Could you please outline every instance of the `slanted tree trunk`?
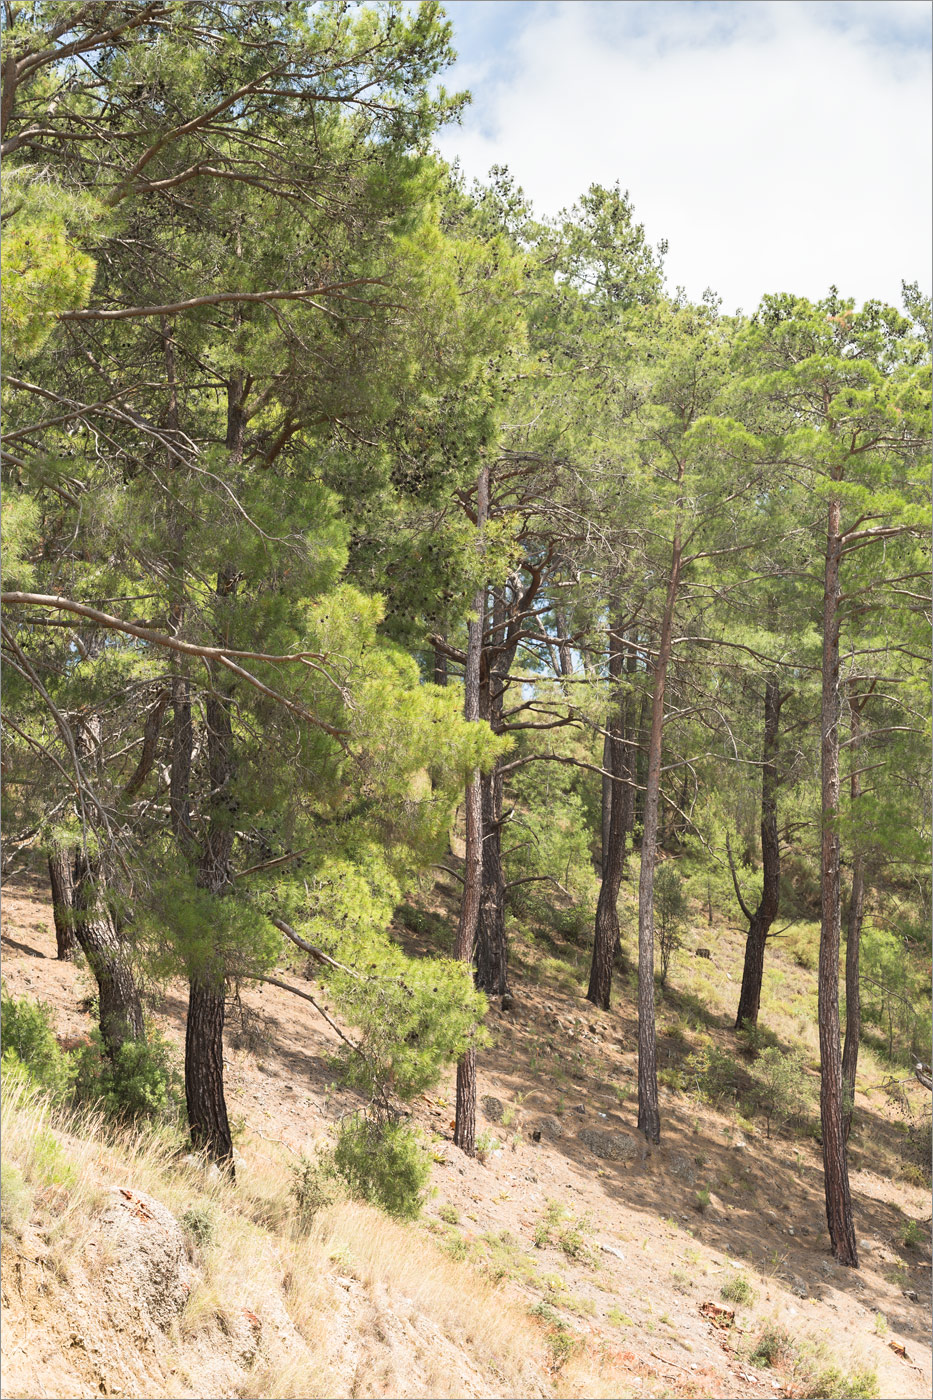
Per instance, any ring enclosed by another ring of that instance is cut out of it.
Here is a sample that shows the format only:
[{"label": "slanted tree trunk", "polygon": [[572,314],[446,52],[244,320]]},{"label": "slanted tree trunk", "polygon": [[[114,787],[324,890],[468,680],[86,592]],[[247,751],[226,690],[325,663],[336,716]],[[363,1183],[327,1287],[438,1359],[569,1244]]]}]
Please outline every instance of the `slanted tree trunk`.
[{"label": "slanted tree trunk", "polygon": [[56,842],[48,854],[48,865],[57,948],[57,960],[72,960],[77,949],[73,921],[73,877],[76,852],[74,847],[66,847]]},{"label": "slanted tree trunk", "polygon": [[840,791],[839,758],[840,686],[839,676],[840,566],[842,553],[840,500],[830,500],[825,560],[821,710],[821,796],[822,818],[821,865],[821,931],[818,977],[818,1012],[821,1076],[820,1102],[826,1212],[833,1256],[843,1265],[859,1267],[849,1184],[843,1113],[843,1090],[838,992],[838,969],[841,927],[840,898],[840,843],[838,825]]},{"label": "slanted tree trunk", "polygon": [[75,856],[72,891],[72,920],[74,935],[98,984],[100,1032],[105,1051],[112,1060],[126,1041],[145,1039],[145,1031],[142,1007],[134,977],[103,894],[100,857],[90,857],[85,848],[79,847]]},{"label": "slanted tree trunk", "polygon": [[766,681],[764,704],[764,730],[762,750],[762,803],[761,807],[762,893],[754,913],[749,911],[742,896],[730,849],[729,862],[734,886],[743,914],[749,920],[742,983],[735,1025],[737,1030],[745,1024],[756,1025],[759,1013],[766,943],[769,932],[778,912],[780,880],[780,852],[778,834],[776,793],[778,782],[776,760],[780,710],[784,698],[780,694],[776,675],[769,675]]},{"label": "slanted tree trunk", "polygon": [[[189,1127],[193,1147],[204,1152],[233,1175],[233,1148],[225,1100],[223,1074],[223,1034],[225,1010],[225,969],[220,957],[194,969],[189,977],[189,1008],[186,1031],[185,1064],[185,1088]],[[231,862],[234,838],[234,810],[230,790],[234,772],[234,760],[230,689],[214,687],[205,700],[207,758],[210,792],[206,821],[202,833],[197,876],[198,884],[219,899],[225,896],[231,885]],[[233,566],[227,565],[218,573],[217,597],[230,597],[235,590],[237,574]]]},{"label": "slanted tree trunk", "polygon": [[[618,691],[613,694],[607,730],[608,770],[612,776],[602,780],[610,786],[609,827],[605,841],[602,880],[596,914],[593,951],[587,997],[593,1004],[608,1010],[610,1005],[613,960],[619,940],[618,899],[624,867],[626,828],[626,799],[631,792],[631,783],[622,784],[629,770],[625,741],[625,709],[622,697]],[[611,682],[618,682],[622,672],[624,641],[619,632],[609,629],[609,674]]]},{"label": "slanted tree trunk", "polygon": [[[106,871],[102,852],[92,852],[83,842],[76,848],[72,873],[72,922],[74,935],[98,984],[99,1018],[102,1044],[112,1060],[126,1040],[144,1040],[145,1032],[141,1001],[133,972],[107,897]],[[100,716],[86,715],[77,731],[77,744],[85,768],[91,772],[98,766],[100,747]]]},{"label": "slanted tree trunk", "polygon": [[[465,789],[465,811],[466,843],[463,892],[454,954],[458,959],[472,964],[479,920],[483,878],[482,851],[483,842],[482,785],[480,770],[476,768],[471,775]],[[458,1061],[454,1141],[468,1156],[475,1155],[476,1077],[475,1049],[472,1045]],[[480,678],[484,623],[485,587],[481,587],[474,596],[471,619],[468,626],[468,642],[464,674],[464,715],[466,720],[476,722],[480,717]],[[489,467],[485,464],[480,470],[477,482],[477,529],[481,534],[487,521],[489,494]]]},{"label": "slanted tree trunk", "polygon": [[657,1082],[654,969],[654,879],[657,855],[664,707],[667,672],[671,653],[673,624],[682,558],[681,528],[678,520],[675,528],[667,592],[655,669],[644,800],[643,832],[639,889],[638,1041],[638,1088],[639,1098],[638,1127],[650,1142],[660,1142],[660,1123]]},{"label": "slanted tree trunk", "polygon": [[[860,1006],[860,943],[864,909],[865,885],[864,854],[856,837],[847,925],[845,981],[846,993],[846,1021],[842,1060],[843,1100],[843,1124],[846,1141],[851,1130],[861,1027]],[[857,684],[854,680],[850,685],[849,704],[851,731],[851,753],[850,794],[852,809],[856,810],[861,791],[860,757],[861,713],[866,697],[859,698],[856,693]]]}]

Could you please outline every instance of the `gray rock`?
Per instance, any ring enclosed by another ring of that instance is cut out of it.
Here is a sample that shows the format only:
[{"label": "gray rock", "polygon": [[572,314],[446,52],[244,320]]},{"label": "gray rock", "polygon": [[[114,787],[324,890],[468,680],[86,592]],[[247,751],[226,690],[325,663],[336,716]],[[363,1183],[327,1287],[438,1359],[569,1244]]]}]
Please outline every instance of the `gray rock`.
[{"label": "gray rock", "polygon": [[916,1290],[910,1289],[903,1290],[903,1295],[910,1301],[915,1302],[919,1302],[919,1296]]},{"label": "gray rock", "polygon": [[106,1290],[132,1299],[142,1314],[166,1331],[186,1305],[190,1290],[190,1272],[183,1233],[174,1216],[154,1198],[126,1188],[114,1187],[108,1192],[109,1204],[99,1219],[99,1229],[114,1260],[106,1275]]},{"label": "gray rock", "polygon": [[584,1128],[579,1134],[579,1138],[594,1155],[602,1159],[629,1162],[635,1160],[639,1154],[638,1143],[628,1134],[616,1131]]},{"label": "gray rock", "polygon": [[670,1168],[673,1175],[685,1181],[688,1186],[696,1185],[697,1177],[695,1165],[690,1157],[682,1153],[677,1153],[672,1158]]},{"label": "gray rock", "polygon": [[836,1265],[829,1259],[822,1259],[819,1264],[820,1271],[825,1277],[829,1278],[834,1276],[836,1272]]},{"label": "gray rock", "polygon": [[540,1120],[538,1127],[538,1131],[545,1137],[552,1140],[561,1139],[564,1135],[564,1127],[560,1120],[552,1116],[548,1116]]},{"label": "gray rock", "polygon": [[501,1122],[504,1114],[504,1106],[501,1100],[491,1095],[483,1095],[480,1101],[484,1114],[488,1120],[497,1123]]},{"label": "gray rock", "polygon": [[796,1296],[800,1298],[805,1299],[809,1296],[807,1287],[804,1281],[798,1276],[793,1276],[791,1283],[791,1292]]}]

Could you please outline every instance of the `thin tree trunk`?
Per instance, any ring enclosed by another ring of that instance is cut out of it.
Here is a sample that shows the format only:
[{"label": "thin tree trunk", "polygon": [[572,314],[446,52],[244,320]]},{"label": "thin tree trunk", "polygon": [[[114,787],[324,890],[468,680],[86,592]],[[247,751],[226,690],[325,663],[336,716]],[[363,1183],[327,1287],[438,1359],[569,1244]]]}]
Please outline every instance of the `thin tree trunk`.
[{"label": "thin tree trunk", "polygon": [[[638,747],[636,751],[636,784],[634,796],[633,823],[644,820],[648,758],[648,747],[650,734],[648,720],[651,704],[650,694],[646,691],[642,699],[638,723]],[[650,672],[651,666],[650,660],[647,666]]]},{"label": "thin tree trunk", "polygon": [[134,977],[101,890],[101,864],[99,858],[89,858],[87,851],[80,847],[76,854],[73,875],[72,910],[74,935],[98,984],[99,1020],[102,1042],[107,1055],[113,1060],[122,1045],[129,1040],[144,1040],[145,1033],[142,1007]]},{"label": "thin tree trunk", "polygon": [[780,710],[783,703],[776,676],[770,675],[766,681],[764,704],[764,732],[762,750],[762,803],[761,807],[762,893],[756,910],[750,914],[742,899],[730,852],[730,866],[737,895],[744,914],[749,920],[741,991],[735,1025],[737,1030],[744,1024],[757,1025],[759,1011],[767,936],[778,912],[780,881],[780,852],[778,834],[776,790],[778,782],[776,760]]},{"label": "thin tree trunk", "polygon": [[57,948],[57,959],[65,961],[73,959],[77,948],[73,923],[73,869],[76,852],[74,847],[63,846],[56,842],[47,856]]},{"label": "thin tree trunk", "polygon": [[171,825],[174,834],[183,848],[187,846],[191,836],[190,807],[190,785],[193,747],[193,735],[189,680],[185,675],[177,674],[172,677],[172,726],[169,800]]},{"label": "thin tree trunk", "polygon": [[505,881],[502,867],[501,838],[503,783],[498,763],[489,774],[481,776],[482,850],[482,885],[476,949],[476,986],[489,994],[510,1002],[511,994],[508,983],[508,955],[505,922]]},{"label": "thin tree trunk", "polygon": [[[608,1010],[610,1005],[613,959],[619,939],[618,898],[624,866],[625,850],[625,805],[623,795],[630,791],[631,784],[621,785],[626,772],[624,706],[621,695],[617,689],[613,694],[607,730],[608,768],[613,777],[603,779],[610,786],[609,829],[605,842],[602,880],[596,913],[593,950],[587,997],[593,1004]],[[619,633],[610,628],[609,643],[609,681],[617,683],[621,675],[624,648],[623,639]]]},{"label": "thin tree trunk", "polygon": [[[466,844],[463,893],[454,955],[461,960],[472,964],[476,941],[482,892],[482,850],[483,842],[481,770],[475,769],[466,785],[465,796]],[[475,1049],[472,1045],[458,1061],[454,1142],[469,1156],[475,1155],[476,1081]],[[472,607],[473,617],[469,623],[467,657],[464,672],[464,716],[469,721],[479,721],[482,648],[484,623],[485,586],[475,593]],[[480,470],[477,483],[477,529],[481,534],[487,521],[489,494],[489,467],[485,464]]]},{"label": "thin tree trunk", "polygon": [[[501,839],[503,797],[503,781],[498,760],[492,771],[481,778],[482,842],[482,887],[475,953],[476,986],[490,995],[502,998],[504,1010],[511,1006],[512,998],[508,983],[508,954],[505,921],[506,885],[502,866]],[[486,666],[480,665],[480,717],[486,719],[494,733],[501,733],[504,685],[500,671],[493,659],[498,654],[490,650]],[[493,642],[505,642],[506,611],[504,589],[498,588],[492,591],[491,621]],[[499,663],[510,661],[509,653],[499,652]]]},{"label": "thin tree trunk", "polygon": [[607,721],[607,732],[604,737],[602,757],[601,800],[601,836],[600,875],[603,881],[606,877],[608,856],[609,858],[613,791],[614,786],[611,774],[612,750],[610,734],[612,720],[610,716]]},{"label": "thin tree trunk", "polygon": [[660,1135],[656,1057],[654,966],[654,919],[653,898],[657,845],[665,691],[668,665],[671,653],[673,622],[680,573],[682,550],[679,520],[675,528],[668,586],[655,671],[644,803],[643,832],[639,890],[638,1040],[638,1086],[639,1100],[638,1127],[649,1141],[659,1143]]},{"label": "thin tree trunk", "polygon": [[[856,837],[847,925],[845,982],[846,990],[846,1023],[842,1059],[843,1101],[843,1124],[846,1141],[851,1130],[861,1027],[859,966],[861,932],[864,913],[865,880],[864,873],[864,854]],[[854,813],[861,793],[860,757],[861,725],[861,710],[865,700],[855,698],[856,682],[852,681],[850,689],[849,706],[851,725],[851,752],[850,797]]]},{"label": "thin tree trunk", "polygon": [[[223,1033],[225,1009],[225,970],[221,960],[197,967],[189,976],[189,1008],[186,1032],[185,1073],[186,1102],[192,1143],[233,1175],[233,1147],[225,1101],[223,1074]],[[234,814],[230,788],[234,773],[230,690],[214,688],[208,693],[205,704],[207,753],[210,795],[198,863],[197,883],[220,899],[228,892],[231,882],[231,864],[234,836]],[[219,598],[231,596],[235,592],[237,573],[229,564],[219,572],[216,591]]]},{"label": "thin tree trunk", "polygon": [[839,760],[840,695],[839,691],[840,565],[842,552],[840,500],[834,498],[829,505],[825,563],[821,714],[821,796],[822,818],[821,866],[821,932],[818,977],[818,1013],[821,1071],[820,1103],[826,1211],[833,1256],[844,1265],[858,1267],[858,1260],[849,1183],[843,1113],[843,1093],[838,992],[838,969],[840,946],[840,847],[838,824],[840,793]]}]

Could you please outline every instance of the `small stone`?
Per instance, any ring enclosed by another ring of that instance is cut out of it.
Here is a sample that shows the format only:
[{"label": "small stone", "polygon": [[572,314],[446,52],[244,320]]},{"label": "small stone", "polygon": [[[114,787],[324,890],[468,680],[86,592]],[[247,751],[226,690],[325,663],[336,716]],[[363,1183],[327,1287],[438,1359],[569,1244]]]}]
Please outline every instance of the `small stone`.
[{"label": "small stone", "polygon": [[787,1233],[791,1236],[795,1236],[795,1231],[793,1226],[787,1226]]},{"label": "small stone", "polygon": [[586,1108],[584,1104],[581,1103],[573,1106],[573,1111],[581,1115],[585,1116],[586,1112]]},{"label": "small stone", "polygon": [[914,1289],[907,1289],[903,1291],[903,1295],[909,1300],[913,1302],[919,1302],[919,1295]]},{"label": "small stone", "polygon": [[871,1252],[874,1248],[873,1242],[863,1239],[858,1242],[858,1247],[867,1252]]},{"label": "small stone", "polygon": [[809,1296],[807,1287],[803,1280],[797,1276],[793,1276],[791,1284],[791,1292],[796,1296],[800,1298],[805,1299]]},{"label": "small stone", "polygon": [[544,1118],[539,1122],[537,1131],[548,1139],[561,1139],[564,1135],[564,1129],[563,1125],[559,1119],[553,1116],[549,1116]]},{"label": "small stone", "polygon": [[504,1112],[504,1106],[501,1100],[491,1095],[483,1095],[480,1101],[484,1114],[489,1121],[497,1123],[501,1122]]}]

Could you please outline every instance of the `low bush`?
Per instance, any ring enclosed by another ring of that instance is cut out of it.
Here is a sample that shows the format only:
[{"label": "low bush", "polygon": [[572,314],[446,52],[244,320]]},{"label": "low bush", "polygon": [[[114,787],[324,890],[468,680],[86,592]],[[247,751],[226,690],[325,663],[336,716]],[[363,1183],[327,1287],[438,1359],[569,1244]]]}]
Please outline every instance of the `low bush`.
[{"label": "low bush", "polygon": [[332,1158],[329,1154],[315,1160],[302,1153],[297,1164],[291,1167],[292,1178],[290,1183],[289,1192],[296,1208],[296,1223],[300,1232],[307,1229],[319,1211],[333,1204],[336,1197]]},{"label": "low bush", "polygon": [[430,1173],[430,1161],[415,1132],[404,1124],[396,1122],[381,1122],[356,1115],[342,1125],[332,1157],[334,1172],[346,1182],[351,1195],[376,1205],[392,1216],[408,1219],[418,1218],[423,1204],[423,1189]]},{"label": "low bush", "polygon": [[734,1275],[723,1283],[720,1292],[721,1298],[725,1301],[745,1306],[752,1306],[757,1296],[755,1291],[746,1279],[740,1275]]},{"label": "low bush", "polygon": [[0,1050],[9,1069],[20,1064],[34,1083],[45,1090],[56,1100],[68,1097],[75,1075],[74,1058],[60,1048],[53,1032],[51,1008],[37,1002],[14,998],[3,988],[0,994]]},{"label": "low bush", "polygon": [[765,1115],[767,1135],[770,1139],[772,1122],[783,1124],[805,1113],[810,1098],[805,1056],[798,1049],[784,1054],[775,1046],[768,1046],[759,1054],[752,1071],[755,1082],[755,1095],[758,1108]]},{"label": "low bush", "polygon": [[150,1027],[146,1041],[125,1041],[112,1060],[104,1053],[99,1030],[92,1031],[90,1044],[78,1052],[75,1094],[78,1102],[95,1105],[110,1117],[123,1121],[146,1120],[169,1120],[177,1117],[183,1097],[183,1081],[176,1065],[173,1049],[167,1039],[157,1030]]},{"label": "low bush", "polygon": [[214,1214],[206,1205],[196,1205],[182,1212],[180,1223],[183,1230],[192,1242],[201,1249],[207,1248],[215,1242],[217,1231],[217,1227]]}]

